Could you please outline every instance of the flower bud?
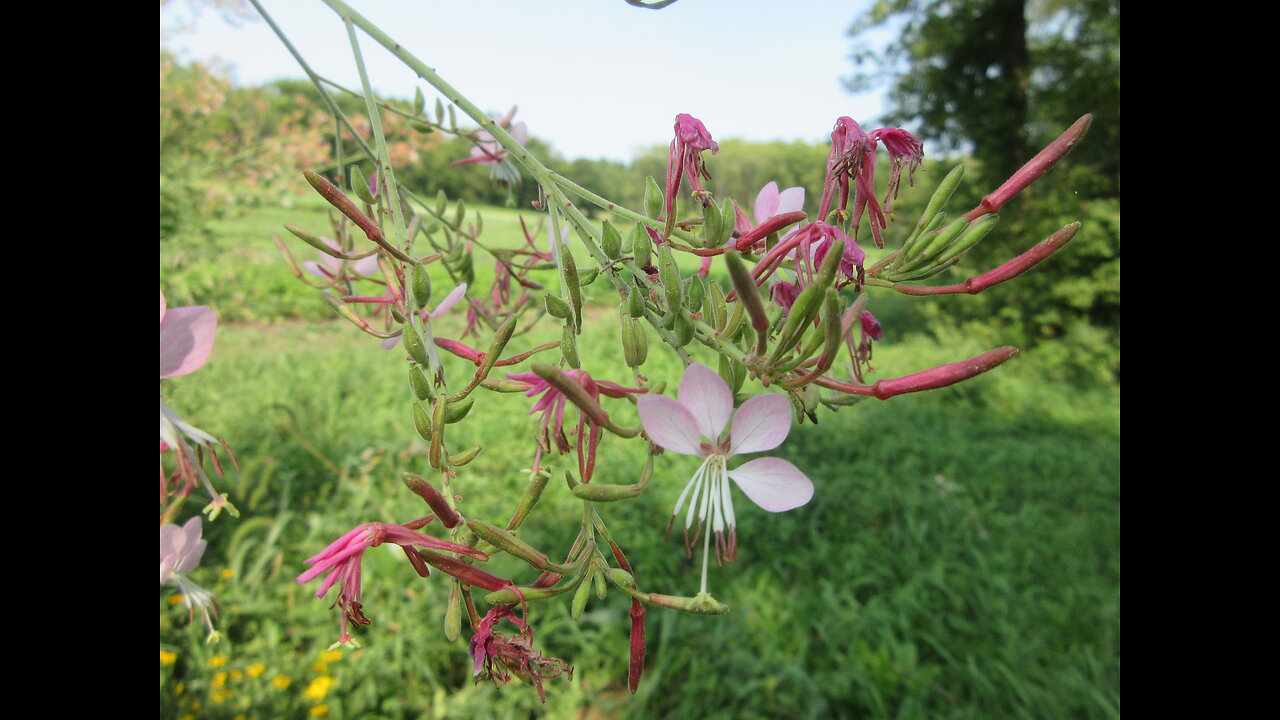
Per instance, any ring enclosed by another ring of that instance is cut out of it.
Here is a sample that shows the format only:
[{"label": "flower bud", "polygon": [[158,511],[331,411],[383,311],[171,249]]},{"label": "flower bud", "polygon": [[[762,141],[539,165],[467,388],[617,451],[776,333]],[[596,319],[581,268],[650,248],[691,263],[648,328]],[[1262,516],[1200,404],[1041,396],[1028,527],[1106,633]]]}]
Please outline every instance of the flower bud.
[{"label": "flower bud", "polygon": [[452,424],[462,420],[470,411],[474,404],[474,395],[470,395],[459,402],[453,403],[449,403],[445,415],[445,424]]},{"label": "flower bud", "polygon": [[323,253],[335,257],[340,257],[341,253],[333,248],[323,239],[298,225],[288,224],[284,224],[284,228],[292,234]]},{"label": "flower bud", "polygon": [[927,230],[927,226],[935,221],[937,215],[942,212],[946,204],[959,185],[964,175],[964,164],[957,164],[942,180],[935,190],[922,213],[912,234],[903,246],[902,253],[906,254],[910,245],[920,237]]},{"label": "flower bud", "polygon": [[632,574],[620,568],[611,568],[609,571],[609,580],[619,587],[630,589],[635,588],[636,584],[635,580]]},{"label": "flower bud", "polygon": [[947,247],[968,227],[969,223],[963,218],[958,218],[935,235],[925,234],[919,239],[912,253],[905,257],[905,261],[899,264],[898,270],[903,271],[915,269],[937,256],[943,249]]},{"label": "flower bud", "polygon": [[602,600],[606,599],[607,595],[607,588],[605,578],[603,572],[598,571],[592,572],[592,578],[595,588],[597,597]]},{"label": "flower bud", "polygon": [[484,445],[476,445],[468,450],[458,454],[450,454],[448,458],[449,465],[457,467],[465,466],[477,457],[484,449]]},{"label": "flower bud", "polygon": [[465,203],[464,199],[460,198],[459,199],[456,206],[454,217],[454,225],[460,227],[465,219]]},{"label": "flower bud", "polygon": [[421,88],[415,87],[415,95],[413,103],[413,115],[422,115],[425,107],[425,99],[422,93]]},{"label": "flower bud", "polygon": [[622,238],[620,233],[608,220],[604,220],[602,230],[602,238],[601,245],[606,256],[611,260],[616,260],[621,256],[622,244]]},{"label": "flower bud", "polygon": [[622,485],[614,485],[591,483],[589,484],[578,484],[572,487],[572,493],[582,499],[597,502],[609,502],[623,500],[639,496],[644,489],[638,484]]},{"label": "flower bud", "polygon": [[[584,577],[579,583],[571,604],[571,616],[574,620],[578,620],[585,608],[587,600],[590,594],[591,584],[588,579]],[[586,572],[589,574],[596,574],[593,569]]]},{"label": "flower bud", "polygon": [[706,294],[706,286],[701,277],[695,275],[686,280],[685,299],[685,307],[691,312],[695,313],[700,311]]},{"label": "flower bud", "polygon": [[[711,202],[704,205],[702,237],[702,243],[705,248],[716,247],[715,240],[720,234],[722,223],[722,218],[720,209],[715,202]],[[734,221],[731,215],[729,219],[730,225]]]},{"label": "flower bud", "polygon": [[358,166],[352,165],[351,170],[350,177],[352,189],[361,200],[371,205],[375,203],[376,200],[369,188],[368,182]]},{"label": "flower bud", "polygon": [[403,483],[428,504],[446,528],[453,528],[461,521],[461,517],[448,503],[444,495],[430,483],[423,478],[413,473],[403,472],[401,478]]},{"label": "flower bud", "polygon": [[414,421],[415,428],[419,435],[425,440],[429,442],[433,439],[432,427],[428,415],[419,403],[414,403],[413,407]]},{"label": "flower bud", "polygon": [[718,332],[724,329],[728,316],[723,292],[717,281],[709,279],[705,282],[707,286],[707,294],[704,299],[702,311],[705,321]]},{"label": "flower bud", "polygon": [[396,323],[403,325],[407,321],[407,317],[395,306],[393,304],[390,308],[392,317]]},{"label": "flower bud", "polygon": [[415,131],[424,134],[431,134],[435,129],[429,124],[414,120],[410,120],[409,123],[410,127]]},{"label": "flower bud", "polygon": [[539,470],[532,473],[529,484],[524,493],[509,525],[513,529],[519,527],[527,516],[536,506],[550,478],[550,473],[544,470]]},{"label": "flower bud", "polygon": [[434,214],[438,217],[442,217],[446,211],[448,199],[443,189],[438,191],[434,208]]},{"label": "flower bud", "polygon": [[736,359],[725,357],[727,356],[719,356],[718,371],[719,374],[729,387],[732,393],[739,393],[745,381],[747,373],[746,367],[743,363]]},{"label": "flower bud", "polygon": [[656,219],[662,214],[664,199],[663,191],[652,176],[648,176],[646,179],[643,201],[645,213],[648,217]]},{"label": "flower bud", "polygon": [[419,263],[414,265],[412,276],[412,283],[415,309],[420,309],[427,305],[430,301],[432,289],[431,281],[428,272],[423,264]]},{"label": "flower bud", "polygon": [[574,312],[576,327],[581,327],[581,314],[582,300],[579,275],[576,266],[576,262],[568,246],[559,246],[560,256],[565,283]]}]

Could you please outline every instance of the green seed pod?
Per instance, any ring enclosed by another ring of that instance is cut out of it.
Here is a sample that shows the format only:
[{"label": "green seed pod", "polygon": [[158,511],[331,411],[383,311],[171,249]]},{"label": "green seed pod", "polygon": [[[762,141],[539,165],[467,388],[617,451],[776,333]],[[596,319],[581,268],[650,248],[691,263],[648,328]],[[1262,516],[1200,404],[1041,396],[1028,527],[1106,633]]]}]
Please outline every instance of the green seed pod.
[{"label": "green seed pod", "polygon": [[409,123],[410,127],[417,132],[423,134],[429,134],[435,130],[431,125],[414,120],[410,120]]},{"label": "green seed pod", "polygon": [[447,408],[445,416],[445,423],[450,424],[455,423],[463,419],[470,411],[474,404],[475,396],[471,394],[461,401],[456,403],[450,403]]},{"label": "green seed pod", "polygon": [[735,394],[740,391],[745,380],[747,373],[745,365],[738,360],[719,355],[718,372],[721,377]]},{"label": "green seed pod", "polygon": [[602,236],[602,248],[607,257],[611,260],[616,260],[621,256],[622,242],[622,237],[619,231],[607,220],[603,221]]},{"label": "green seed pod", "polygon": [[419,365],[411,363],[409,372],[411,388],[418,399],[423,401],[434,400],[434,393],[430,383]]},{"label": "green seed pod", "polygon": [[567,324],[563,331],[561,345],[560,347],[562,355],[571,368],[576,369],[580,369],[580,362],[576,346],[576,338],[571,328]]},{"label": "green seed pod", "polygon": [[643,201],[645,212],[648,217],[656,219],[663,213],[664,199],[664,195],[662,190],[652,176],[648,176],[646,179],[644,196]]},{"label": "green seed pod", "polygon": [[615,584],[621,587],[630,589],[635,587],[636,584],[633,575],[629,572],[620,568],[611,568],[609,571],[609,579]]},{"label": "green seed pod", "polygon": [[899,266],[897,270],[906,270],[918,268],[937,256],[945,248],[952,244],[959,235],[969,226],[969,222],[962,217],[956,220],[936,234],[924,233],[918,239],[913,250]]},{"label": "green seed pod", "polygon": [[425,99],[420,88],[415,86],[415,94],[413,104],[413,115],[422,115],[425,105]]},{"label": "green seed pod", "polygon": [[720,209],[715,202],[708,202],[703,209],[703,226],[701,234],[703,247],[715,247],[715,240],[719,237],[723,220]]},{"label": "green seed pod", "polygon": [[700,311],[706,294],[706,287],[702,278],[696,275],[687,279],[685,291],[685,307],[691,312],[695,313]]},{"label": "green seed pod", "polygon": [[616,485],[589,483],[587,484],[578,484],[572,488],[572,493],[579,498],[595,502],[610,502],[628,499],[639,496],[643,490],[638,484],[622,485]]},{"label": "green seed pod", "polygon": [[432,290],[432,284],[428,273],[424,265],[419,263],[414,265],[412,276],[412,284],[414,295],[415,305],[415,309],[420,309],[426,306],[430,301]]},{"label": "green seed pod", "polygon": [[432,426],[426,412],[419,403],[414,403],[413,407],[414,421],[415,428],[419,435],[425,440],[430,442],[433,437]]},{"label": "green seed pod", "polygon": [[844,238],[833,240],[832,245],[824,258],[819,270],[815,284],[825,289],[833,284],[839,267],[846,244]]},{"label": "green seed pod", "polygon": [[436,125],[443,125],[445,114],[444,106],[441,100],[438,96],[435,101],[435,107]]},{"label": "green seed pod", "polygon": [[446,608],[444,631],[446,639],[450,642],[455,642],[460,635],[461,625],[461,616],[460,583],[455,580],[452,585]]},{"label": "green seed pod", "polygon": [[284,228],[292,234],[318,250],[330,256],[335,256],[336,251],[325,242],[322,238],[299,226],[291,224],[284,224]]},{"label": "green seed pod", "polygon": [[403,338],[405,346],[410,355],[418,364],[430,367],[423,338],[412,324],[406,324],[403,328]]},{"label": "green seed pod", "polygon": [[906,251],[907,247],[927,230],[927,226],[935,221],[937,215],[942,212],[946,204],[960,183],[964,173],[963,164],[958,164],[943,178],[935,190],[919,219],[915,228],[902,249]]},{"label": "green seed pod", "polygon": [[639,319],[644,317],[645,306],[644,295],[644,290],[640,288],[632,288],[628,294],[628,298],[627,313],[633,318]]},{"label": "green seed pod", "polygon": [[438,191],[434,209],[434,214],[438,217],[442,217],[446,211],[448,199],[443,189]]},{"label": "green seed pod", "polygon": [[797,344],[803,335],[802,331],[812,319],[809,314],[820,311],[825,288],[816,283],[805,288],[796,298],[780,334],[780,340],[774,351],[775,358],[780,358]]},{"label": "green seed pod", "polygon": [[568,303],[558,296],[552,293],[547,293],[544,297],[545,306],[549,315],[559,319],[567,319],[571,317],[572,311]]},{"label": "green seed pod", "polygon": [[994,229],[999,220],[999,215],[989,214],[978,218],[971,222],[952,246],[945,248],[937,260],[937,264],[945,263],[965,252],[975,245]]},{"label": "green seed pod", "polygon": [[[590,593],[591,585],[589,578],[583,578],[579,583],[571,603],[571,616],[575,621],[579,619],[584,610]],[[594,574],[594,570],[587,570],[587,574]]]},{"label": "green seed pod", "polygon": [[373,204],[377,201],[369,189],[368,182],[358,166],[352,165],[350,177],[352,189],[357,196],[363,201],[369,204]]},{"label": "green seed pod", "polygon": [[575,260],[571,251],[567,246],[560,246],[560,257],[564,278],[575,317],[575,327],[581,327],[581,316],[582,298],[579,278]]},{"label": "green seed pod", "polygon": [[629,367],[638,368],[644,363],[647,358],[648,343],[645,329],[641,320],[622,318],[622,337],[624,353],[624,360]]},{"label": "green seed pod", "polygon": [[450,454],[448,458],[449,465],[457,467],[465,466],[477,457],[484,449],[484,445],[477,445],[462,453],[454,455]]},{"label": "green seed pod", "polygon": [[596,268],[591,268],[579,272],[579,284],[582,288],[588,286],[594,282],[599,275],[599,270]]},{"label": "green seed pod", "polygon": [[703,318],[718,332],[724,329],[728,318],[728,314],[724,298],[724,294],[717,281],[713,280],[707,280],[707,293],[703,303]]},{"label": "green seed pod", "polygon": [[694,337],[694,328],[689,318],[683,313],[679,313],[676,320],[672,338],[674,344],[678,347],[682,347],[688,344]]},{"label": "green seed pod", "polygon": [[659,278],[666,296],[668,312],[673,312],[679,309],[683,303],[683,292],[680,273],[669,245],[664,245],[658,248]]},{"label": "green seed pod", "polygon": [[678,314],[677,312],[667,312],[662,318],[662,324],[665,329],[669,331],[674,330],[676,321]]},{"label": "green seed pod", "polygon": [[642,268],[648,267],[652,261],[652,241],[642,225],[637,224],[633,226],[629,234],[629,252],[634,256],[636,265]]},{"label": "green seed pod", "polygon": [[602,600],[606,599],[607,595],[607,588],[604,574],[598,570],[592,572],[592,579],[594,583],[597,597]]},{"label": "green seed pod", "polygon": [[467,520],[467,527],[477,536],[499,549],[528,563],[538,569],[545,569],[549,561],[546,555],[512,533],[502,528],[475,519]]},{"label": "green seed pod", "polygon": [[391,308],[391,312],[392,316],[396,323],[400,324],[404,324],[407,320],[406,316],[397,308],[393,305]]},{"label": "green seed pod", "polygon": [[465,217],[465,202],[461,197],[458,201],[455,211],[453,224],[460,227]]},{"label": "green seed pod", "polygon": [[712,237],[712,242],[711,247],[722,247],[726,245],[731,237],[735,226],[736,216],[735,206],[731,198],[725,200],[721,211],[722,223],[718,234]]}]

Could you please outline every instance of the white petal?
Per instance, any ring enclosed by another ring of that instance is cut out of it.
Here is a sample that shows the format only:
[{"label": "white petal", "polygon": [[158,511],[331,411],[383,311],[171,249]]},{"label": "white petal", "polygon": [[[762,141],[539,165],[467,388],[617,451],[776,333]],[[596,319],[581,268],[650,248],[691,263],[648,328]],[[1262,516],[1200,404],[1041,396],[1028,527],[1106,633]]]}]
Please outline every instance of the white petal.
[{"label": "white petal", "polygon": [[678,392],[679,404],[688,410],[696,421],[699,432],[713,443],[718,441],[733,411],[733,396],[727,384],[715,371],[704,365],[694,363],[687,367]]},{"label": "white petal", "polygon": [[812,482],[797,468],[788,461],[777,458],[767,457],[753,460],[729,472],[729,477],[734,480],[750,500],[766,511],[781,512],[804,505],[812,498],[814,490]]},{"label": "white petal", "polygon": [[730,455],[767,451],[779,446],[788,435],[791,425],[791,410],[790,403],[786,397],[780,394],[766,394],[752,397],[741,406],[734,417],[730,435],[731,440]]},{"label": "white petal", "polygon": [[802,211],[805,197],[805,189],[802,187],[791,187],[779,193],[778,204],[774,214],[781,214],[789,212]]},{"label": "white petal", "polygon": [[692,414],[677,401],[665,396],[645,394],[638,398],[638,411],[646,433],[653,442],[670,451],[687,455],[702,456],[698,425]]}]

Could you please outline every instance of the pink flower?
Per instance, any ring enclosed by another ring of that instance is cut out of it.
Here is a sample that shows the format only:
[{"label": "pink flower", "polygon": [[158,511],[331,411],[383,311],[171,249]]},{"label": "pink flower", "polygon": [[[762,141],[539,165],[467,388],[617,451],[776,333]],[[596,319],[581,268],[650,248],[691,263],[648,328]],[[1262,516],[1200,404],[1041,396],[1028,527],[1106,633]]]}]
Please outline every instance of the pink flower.
[{"label": "pink flower", "polygon": [[[472,147],[469,157],[455,161],[450,165],[457,166],[468,164],[496,164],[502,162],[508,154],[508,150],[495,140],[492,134],[481,129],[476,134],[477,144]],[[511,122],[517,109],[513,107],[507,116],[491,115],[492,119],[509,132],[518,143],[523,146],[528,142],[528,134],[525,122],[517,123],[512,127]]]},{"label": "pink flower", "polygon": [[205,364],[212,350],[217,324],[217,317],[210,308],[203,306],[190,306],[168,309],[162,290],[160,296],[160,379],[170,378],[193,373]]},{"label": "pink flower", "polygon": [[[670,451],[705,458],[681,494],[673,511],[672,524],[687,499],[690,507],[684,524],[686,536],[696,514],[699,524],[694,543],[704,521],[709,523],[717,538],[717,560],[732,561],[736,555],[736,521],[728,482],[731,478],[753,503],[770,512],[781,512],[804,505],[813,497],[813,483],[798,469],[786,460],[768,457],[752,460],[730,471],[727,463],[734,455],[772,450],[785,440],[791,425],[790,403],[784,395],[768,394],[751,397],[736,412],[727,438],[721,437],[733,414],[733,394],[723,379],[708,367],[695,363],[687,367],[676,399],[658,395],[646,395],[638,398],[638,410],[645,431],[652,442]],[[705,594],[710,531],[704,545],[702,590]]]},{"label": "pink flower", "polygon": [[710,150],[717,155],[719,151],[718,144],[714,141],[703,123],[689,114],[677,114],[674,128],[675,136],[670,145],[670,150],[665,197],[665,227],[662,236],[664,240],[669,237],[674,225],[675,201],[681,185],[682,175],[687,177],[696,196],[704,194],[700,181],[711,177],[704,165],[701,156],[702,151]]},{"label": "pink flower", "polygon": [[[351,640],[347,625],[367,625],[372,622],[363,615],[361,601],[361,562],[364,551],[388,542],[401,546],[408,555],[413,546],[439,549],[467,555],[482,560],[489,559],[485,553],[470,547],[438,539],[415,531],[404,525],[371,522],[361,524],[332,543],[321,552],[305,561],[313,566],[296,578],[298,583],[305,583],[323,574],[328,573],[315,597],[323,597],[334,584],[342,583],[335,603],[341,610],[339,643]],[[427,524],[421,520],[409,524],[419,526]],[[415,563],[415,568],[420,566],[420,559]]]},{"label": "pink flower", "polygon": [[198,567],[207,544],[201,537],[202,523],[200,516],[190,518],[182,527],[169,523],[160,526],[160,585],[170,584],[176,587],[181,594],[182,600],[189,612],[189,618],[193,620],[196,607],[201,610],[205,624],[211,636],[215,633],[212,619],[213,605],[213,595],[183,575]]}]

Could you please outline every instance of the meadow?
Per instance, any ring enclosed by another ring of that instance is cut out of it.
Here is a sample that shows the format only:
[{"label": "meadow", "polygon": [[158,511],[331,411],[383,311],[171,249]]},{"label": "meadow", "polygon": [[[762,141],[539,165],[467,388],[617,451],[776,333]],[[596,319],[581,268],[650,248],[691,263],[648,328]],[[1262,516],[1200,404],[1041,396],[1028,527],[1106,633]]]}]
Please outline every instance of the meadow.
[{"label": "meadow", "polygon": [[[636,696],[626,692],[628,600],[615,592],[572,620],[567,596],[534,603],[529,610],[542,651],[573,663],[573,678],[548,681],[545,706],[531,687],[474,682],[465,636],[450,644],[441,632],[448,582],[414,575],[394,546],[366,553],[364,611],[375,622],[358,635],[362,648],[327,650],[338,634],[338,612],[294,581],[309,556],[363,521],[405,522],[428,511],[399,481],[401,471],[425,472],[427,447],[414,431],[402,352],[389,352],[327,309],[313,290],[296,281],[270,239],[286,221],[325,230],[325,210],[316,202],[301,199],[291,208],[257,207],[213,222],[204,233],[161,241],[161,283],[171,305],[209,304],[221,319],[213,355],[203,370],[161,386],[171,404],[197,425],[226,439],[240,462],[220,482],[243,514],[204,523],[209,549],[192,578],[217,595],[219,641],[210,645],[167,589],[161,591],[161,717],[237,718],[579,717],[584,718],[1108,718],[1120,716],[1120,435],[1118,382],[1069,383],[1049,373],[1034,350],[979,378],[944,390],[818,411],[818,423],[797,425],[778,451],[814,480],[816,497],[801,509],[774,515],[739,501],[739,561],[711,571],[712,591],[733,611],[717,618],[649,610],[647,669]],[[467,422],[455,426],[458,446],[486,446],[455,485],[468,515],[502,523],[525,484],[534,449],[527,397],[481,393]],[[689,596],[697,590],[699,565],[663,535],[676,497],[697,466],[695,458],[660,455],[654,480],[641,498],[600,508],[647,590]],[[886,339],[875,348],[876,378],[903,375],[990,349],[957,332],[892,324],[894,298],[884,312]],[[592,377],[629,384],[631,372],[616,355],[616,298],[600,282],[588,289],[590,322],[579,348]],[[555,459],[553,480],[522,536],[539,546],[564,551],[574,539],[579,502],[559,480],[573,458]],[[607,436],[600,449],[596,482],[635,482],[643,448]],[[512,246],[521,241],[515,211],[485,207],[486,236]],[[652,336],[646,376],[678,383],[679,360]],[[489,571],[528,583],[537,573],[506,556],[497,556]],[[434,323],[437,336],[457,337],[464,320],[457,310]],[[634,425],[637,416],[627,401],[608,401],[611,415]],[[550,329],[512,342],[523,348],[560,335]],[[285,236],[298,262],[316,259],[310,248]],[[487,292],[493,270],[478,265],[474,291]],[[470,374],[466,362],[445,358],[454,378]],[[437,270],[436,292],[447,291],[452,280]],[[203,504],[193,496],[183,518]]]}]

